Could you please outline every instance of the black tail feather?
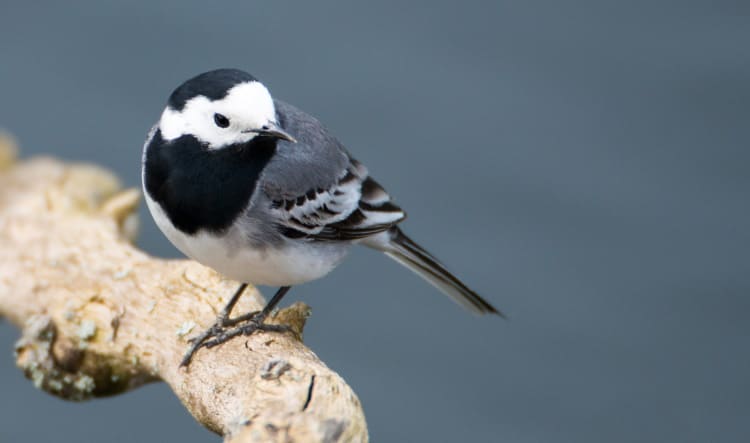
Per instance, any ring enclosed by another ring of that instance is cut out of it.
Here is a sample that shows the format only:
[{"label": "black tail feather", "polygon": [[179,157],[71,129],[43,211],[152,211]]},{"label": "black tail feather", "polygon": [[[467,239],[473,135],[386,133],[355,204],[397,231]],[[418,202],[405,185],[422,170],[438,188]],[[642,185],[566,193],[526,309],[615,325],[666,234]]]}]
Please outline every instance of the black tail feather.
[{"label": "black tail feather", "polygon": [[475,292],[469,288],[449,271],[431,254],[404,234],[398,227],[393,227],[388,232],[390,238],[389,247],[385,250],[386,254],[403,264],[449,296],[455,301],[473,312],[480,314],[493,313],[505,318],[505,315],[490,304]]}]

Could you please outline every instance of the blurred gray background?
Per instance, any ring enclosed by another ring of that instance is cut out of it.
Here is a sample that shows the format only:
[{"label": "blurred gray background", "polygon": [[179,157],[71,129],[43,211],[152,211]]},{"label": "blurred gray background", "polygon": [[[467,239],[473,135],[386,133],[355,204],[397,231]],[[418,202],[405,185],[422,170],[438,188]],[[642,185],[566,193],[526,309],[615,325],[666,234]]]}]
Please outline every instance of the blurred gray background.
[{"label": "blurred gray background", "polygon": [[[141,143],[172,89],[193,74],[219,67],[242,67],[263,80],[275,95],[319,116],[411,214],[404,228],[512,319],[474,318],[407,271],[371,251],[360,251],[326,279],[295,288],[287,303],[301,298],[315,309],[306,329],[306,343],[351,384],[364,402],[373,441],[624,442],[750,442],[750,233],[750,151],[750,4],[745,1],[423,1],[419,2],[153,1],[136,6],[113,1],[33,2],[4,0],[0,5],[0,124],[19,138],[25,157],[42,153],[100,164],[116,170],[128,186],[139,186]],[[13,365],[12,346],[18,331],[2,322],[0,340],[0,442],[201,442],[221,440],[196,424],[164,385],[153,385],[122,396],[80,404],[65,403],[34,389]],[[158,256],[178,256],[144,211],[139,245]]]}]

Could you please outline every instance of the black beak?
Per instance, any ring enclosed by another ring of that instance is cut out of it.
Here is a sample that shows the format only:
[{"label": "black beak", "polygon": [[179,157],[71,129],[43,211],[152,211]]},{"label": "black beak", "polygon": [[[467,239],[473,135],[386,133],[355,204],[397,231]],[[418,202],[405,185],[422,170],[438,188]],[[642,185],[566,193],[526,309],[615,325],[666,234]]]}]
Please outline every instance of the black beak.
[{"label": "black beak", "polygon": [[261,128],[257,129],[253,129],[244,131],[242,132],[249,133],[255,133],[262,136],[265,136],[288,141],[292,143],[297,143],[297,140],[291,135],[282,129],[275,123],[269,122]]}]

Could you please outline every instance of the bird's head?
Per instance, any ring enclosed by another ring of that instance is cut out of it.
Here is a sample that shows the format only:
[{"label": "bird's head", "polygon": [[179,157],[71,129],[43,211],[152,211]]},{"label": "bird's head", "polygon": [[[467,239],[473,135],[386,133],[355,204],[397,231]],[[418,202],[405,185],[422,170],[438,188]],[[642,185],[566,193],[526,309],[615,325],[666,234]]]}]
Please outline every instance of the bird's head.
[{"label": "bird's head", "polygon": [[188,80],[178,87],[171,95],[159,121],[158,126],[164,139],[168,141],[187,135],[193,136],[210,149],[219,149],[239,144],[247,143],[257,137],[267,137],[296,142],[293,136],[284,131],[278,124],[273,100],[267,88],[250,74],[236,69],[220,69],[201,74]]}]

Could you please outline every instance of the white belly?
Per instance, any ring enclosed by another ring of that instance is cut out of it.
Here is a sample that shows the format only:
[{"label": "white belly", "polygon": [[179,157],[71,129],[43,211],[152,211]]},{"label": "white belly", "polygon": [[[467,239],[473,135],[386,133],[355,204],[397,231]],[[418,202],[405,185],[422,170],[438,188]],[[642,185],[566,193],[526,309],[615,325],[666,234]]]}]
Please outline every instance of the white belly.
[{"label": "white belly", "polygon": [[185,234],[174,227],[158,203],[154,202],[146,193],[145,198],[148,207],[156,223],[168,239],[185,255],[215,270],[226,277],[241,282],[274,286],[288,286],[295,285],[322,277],[335,268],[347,254],[349,245],[328,243],[309,243],[301,241],[288,241],[281,247],[251,248],[244,233],[230,231],[227,235],[219,237],[209,233],[201,231],[192,236]]}]

